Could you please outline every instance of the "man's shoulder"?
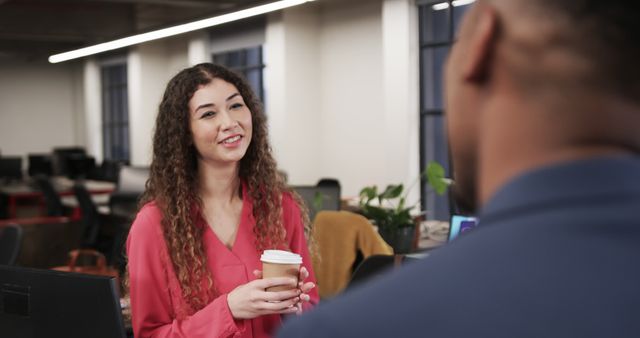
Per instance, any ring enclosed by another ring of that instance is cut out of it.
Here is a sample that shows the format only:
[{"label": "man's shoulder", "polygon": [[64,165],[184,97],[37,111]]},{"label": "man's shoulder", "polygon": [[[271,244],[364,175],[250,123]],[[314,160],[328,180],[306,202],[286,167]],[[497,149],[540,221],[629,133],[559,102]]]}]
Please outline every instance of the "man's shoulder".
[{"label": "man's shoulder", "polygon": [[[611,329],[622,334],[631,330],[639,329],[638,325],[630,328],[612,316],[612,323],[583,323],[584,316],[608,316],[612,313],[637,310],[640,305],[640,293],[630,293],[640,281],[640,273],[630,272],[635,261],[640,258],[640,249],[630,243],[640,239],[639,227],[627,227],[627,231],[609,230],[589,224],[577,222],[560,231],[555,230],[563,224],[486,224],[435,251],[425,259],[387,275],[360,288],[348,291],[343,295],[320,306],[318,310],[286,325],[280,337],[360,337],[421,337],[430,335],[441,337],[486,336],[498,337],[521,336],[541,325],[555,331],[550,337],[570,336],[575,328],[593,331],[588,337],[596,337],[600,333]],[[624,293],[602,289],[602,285],[617,285]],[[582,307],[586,294],[598,307]],[[530,322],[531,317],[538,318],[540,325]],[[562,322],[557,321],[558,315],[564,318]]]}]

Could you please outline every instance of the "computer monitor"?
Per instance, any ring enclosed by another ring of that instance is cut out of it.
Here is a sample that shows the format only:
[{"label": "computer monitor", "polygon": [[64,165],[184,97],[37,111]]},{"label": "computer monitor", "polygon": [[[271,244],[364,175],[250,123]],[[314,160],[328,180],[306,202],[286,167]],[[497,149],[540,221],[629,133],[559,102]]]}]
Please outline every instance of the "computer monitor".
[{"label": "computer monitor", "polygon": [[340,187],[312,186],[290,186],[303,200],[308,208],[310,221],[313,222],[316,214],[322,210],[340,210]]},{"label": "computer monitor", "polygon": [[458,236],[471,230],[478,225],[478,219],[475,217],[459,215],[452,215],[449,228],[448,241],[452,240]]},{"label": "computer monitor", "polygon": [[37,175],[51,176],[53,173],[52,160],[50,155],[42,154],[28,154],[28,173],[31,178]]},{"label": "computer monitor", "polygon": [[71,179],[86,178],[95,170],[95,160],[93,157],[82,154],[71,154],[66,157],[67,171],[66,176]]},{"label": "computer monitor", "polygon": [[10,266],[0,266],[0,335],[5,338],[63,337],[72,338],[87,338],[122,338],[126,337],[115,278],[56,271],[25,268]]},{"label": "computer monitor", "polygon": [[20,180],[23,178],[22,171],[22,157],[0,157],[0,180]]},{"label": "computer monitor", "polygon": [[59,147],[53,149],[52,156],[52,162],[55,175],[60,176],[64,176],[68,175],[68,162],[67,160],[70,155],[82,156],[86,155],[85,149],[81,147]]}]

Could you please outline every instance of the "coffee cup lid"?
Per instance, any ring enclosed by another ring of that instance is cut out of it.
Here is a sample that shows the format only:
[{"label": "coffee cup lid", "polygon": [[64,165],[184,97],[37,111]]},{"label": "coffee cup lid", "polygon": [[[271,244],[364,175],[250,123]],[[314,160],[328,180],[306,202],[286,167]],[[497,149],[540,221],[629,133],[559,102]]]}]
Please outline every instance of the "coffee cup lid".
[{"label": "coffee cup lid", "polygon": [[265,250],[261,256],[261,261],[263,262],[281,264],[302,264],[302,257],[299,255],[291,252],[279,250]]}]

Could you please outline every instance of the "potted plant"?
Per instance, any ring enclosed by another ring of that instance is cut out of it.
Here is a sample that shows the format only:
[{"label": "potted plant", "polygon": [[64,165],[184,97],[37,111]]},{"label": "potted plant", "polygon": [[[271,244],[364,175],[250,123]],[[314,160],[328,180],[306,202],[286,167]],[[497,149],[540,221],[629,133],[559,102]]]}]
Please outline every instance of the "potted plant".
[{"label": "potted plant", "polygon": [[447,188],[452,183],[451,179],[445,178],[445,170],[439,163],[432,161],[416,180],[412,184],[405,192],[403,184],[390,184],[383,191],[379,191],[376,185],[364,187],[360,192],[360,209],[362,214],[369,219],[378,227],[378,231],[388,244],[391,245],[396,253],[406,253],[410,251],[415,232],[415,224],[411,213],[417,205],[417,202],[407,206],[406,198],[408,194],[414,185],[422,178],[426,178],[428,183],[437,194],[441,195],[445,193]]}]

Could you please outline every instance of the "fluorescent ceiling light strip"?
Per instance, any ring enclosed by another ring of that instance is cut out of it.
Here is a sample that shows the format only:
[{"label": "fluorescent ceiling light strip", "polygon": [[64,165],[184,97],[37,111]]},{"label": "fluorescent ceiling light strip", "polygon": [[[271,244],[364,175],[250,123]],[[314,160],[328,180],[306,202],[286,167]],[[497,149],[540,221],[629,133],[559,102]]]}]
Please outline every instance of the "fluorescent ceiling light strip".
[{"label": "fluorescent ceiling light strip", "polygon": [[476,1],[477,0],[454,0],[452,3],[454,7],[466,5],[470,4]]},{"label": "fluorescent ceiling light strip", "polygon": [[162,29],[119,39],[79,49],[50,56],[48,59],[50,63],[57,63],[91,55],[146,42],[189,32],[255,16],[275,11],[309,2],[315,0],[283,0],[267,4],[205,19]]},{"label": "fluorescent ceiling light strip", "polygon": [[[455,7],[467,5],[472,3],[476,1],[477,0],[455,0],[451,2],[454,7]],[[447,2],[443,2],[441,3],[433,4],[432,9],[435,11],[443,10],[449,8],[449,3]]]},{"label": "fluorescent ceiling light strip", "polygon": [[436,11],[443,10],[449,8],[449,3],[446,2],[442,3],[434,4],[432,7],[433,10]]}]

